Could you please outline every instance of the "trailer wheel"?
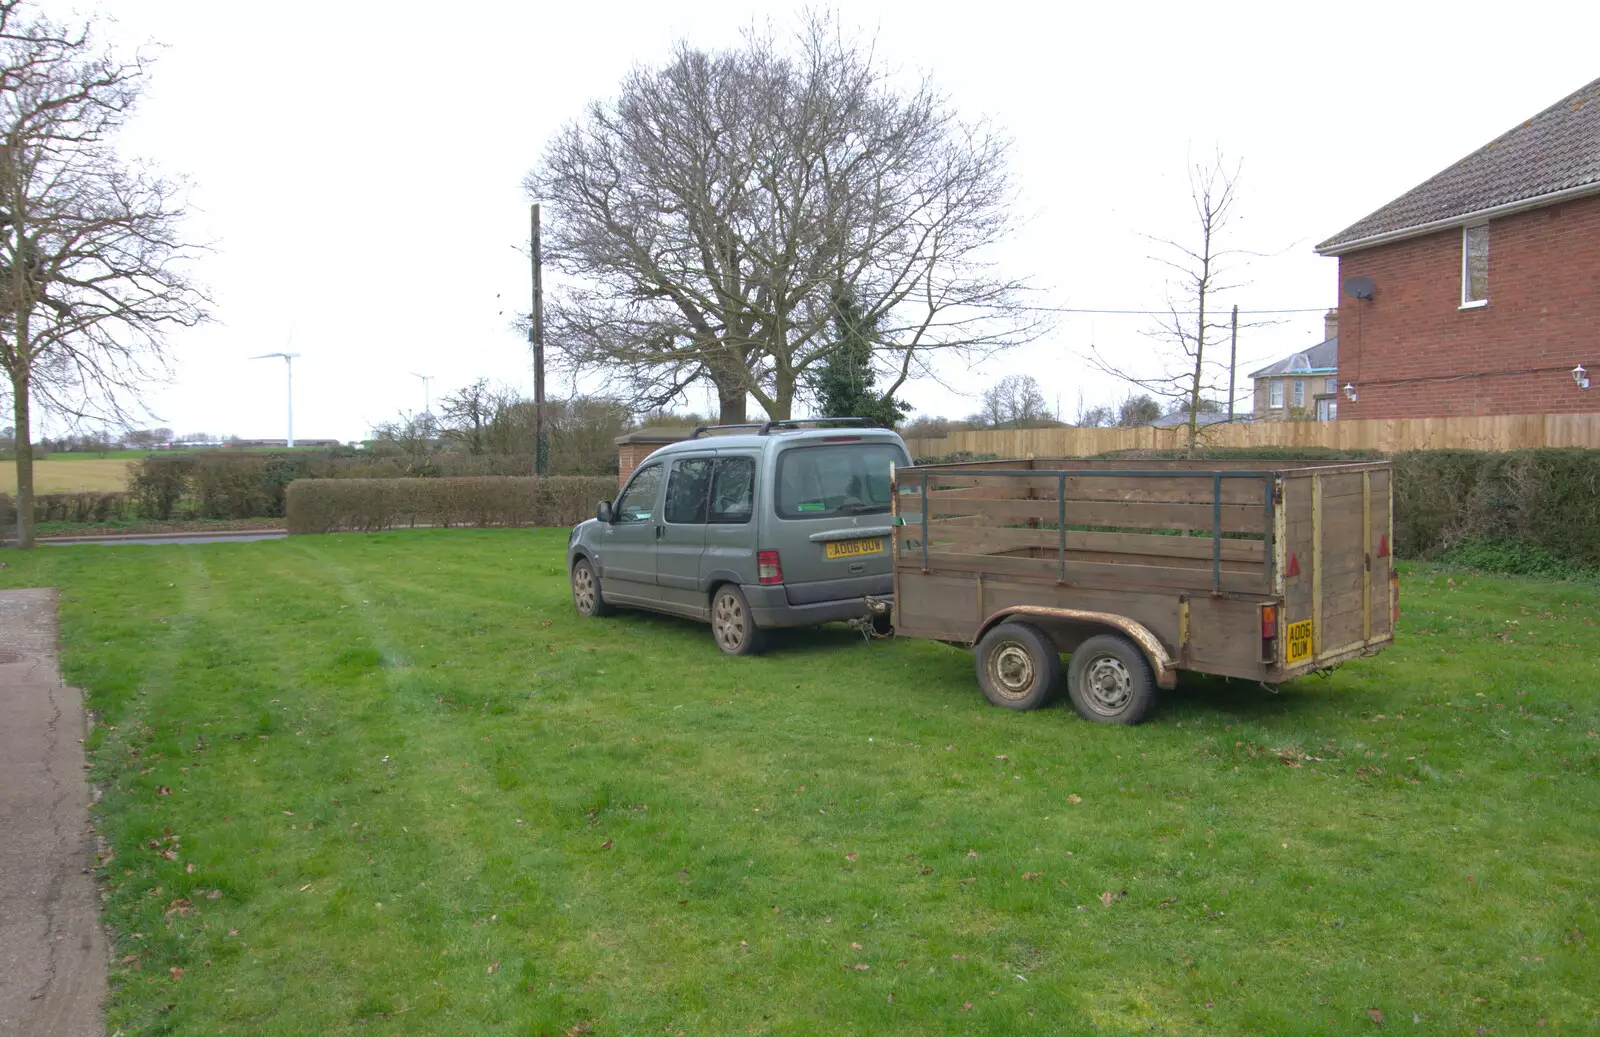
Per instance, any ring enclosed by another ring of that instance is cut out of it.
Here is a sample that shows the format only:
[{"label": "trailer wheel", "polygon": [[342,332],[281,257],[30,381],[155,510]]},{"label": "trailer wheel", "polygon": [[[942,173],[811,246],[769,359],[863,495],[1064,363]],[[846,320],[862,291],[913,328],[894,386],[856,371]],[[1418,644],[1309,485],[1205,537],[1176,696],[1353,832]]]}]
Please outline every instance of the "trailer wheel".
[{"label": "trailer wheel", "polygon": [[978,681],[987,699],[994,705],[1016,710],[1032,710],[1047,705],[1058,693],[1061,683],[1060,655],[1053,641],[1036,627],[1021,622],[1005,622],[991,629],[978,643],[975,662]]},{"label": "trailer wheel", "polygon": [[1087,720],[1103,723],[1137,724],[1145,718],[1156,700],[1156,684],[1150,664],[1140,648],[1127,638],[1112,634],[1101,634],[1085,640],[1072,654],[1067,679],[1069,696],[1076,711]]}]

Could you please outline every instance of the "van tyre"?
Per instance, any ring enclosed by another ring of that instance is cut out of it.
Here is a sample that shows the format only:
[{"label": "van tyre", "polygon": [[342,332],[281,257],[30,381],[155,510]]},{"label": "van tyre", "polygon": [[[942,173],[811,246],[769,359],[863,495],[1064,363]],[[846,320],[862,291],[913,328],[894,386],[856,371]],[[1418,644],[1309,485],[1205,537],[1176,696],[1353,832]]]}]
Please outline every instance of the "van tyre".
[{"label": "van tyre", "polygon": [[1120,635],[1102,634],[1087,639],[1073,652],[1068,670],[1067,685],[1070,699],[1076,711],[1084,718],[1099,723],[1137,724],[1146,718],[1155,703],[1157,690],[1154,674],[1144,652],[1129,639]]},{"label": "van tyre", "polygon": [[573,600],[576,611],[581,615],[588,617],[602,617],[610,615],[615,611],[613,607],[605,602],[602,594],[599,580],[590,561],[586,558],[579,558],[573,566],[571,574],[571,584]]},{"label": "van tyre", "polygon": [[1037,627],[1022,622],[1005,622],[991,629],[977,645],[975,664],[978,680],[986,697],[992,704],[1013,710],[1034,710],[1049,704],[1059,692],[1062,673],[1059,653],[1053,641]]},{"label": "van tyre", "polygon": [[711,623],[713,635],[719,649],[729,655],[754,655],[762,651],[766,644],[766,632],[757,626],[747,600],[738,586],[724,583],[713,595],[711,606]]}]

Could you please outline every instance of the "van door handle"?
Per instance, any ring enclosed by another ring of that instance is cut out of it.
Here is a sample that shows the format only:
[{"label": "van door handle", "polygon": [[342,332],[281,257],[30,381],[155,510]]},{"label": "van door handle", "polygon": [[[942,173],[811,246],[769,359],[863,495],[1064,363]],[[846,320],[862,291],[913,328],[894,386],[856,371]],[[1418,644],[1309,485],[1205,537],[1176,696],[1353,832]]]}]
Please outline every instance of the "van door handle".
[{"label": "van door handle", "polygon": [[655,528],[655,539],[659,541],[663,538],[664,532],[664,526],[658,524]]}]

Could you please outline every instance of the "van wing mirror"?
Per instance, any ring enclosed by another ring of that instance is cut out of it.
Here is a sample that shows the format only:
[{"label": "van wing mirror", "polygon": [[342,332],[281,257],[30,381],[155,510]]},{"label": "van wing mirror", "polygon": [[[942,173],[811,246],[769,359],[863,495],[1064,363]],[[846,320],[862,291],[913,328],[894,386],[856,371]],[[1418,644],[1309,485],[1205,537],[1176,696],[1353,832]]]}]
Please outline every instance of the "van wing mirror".
[{"label": "van wing mirror", "polygon": [[595,516],[598,521],[605,524],[610,524],[613,520],[612,502],[608,500],[602,500],[597,503]]}]

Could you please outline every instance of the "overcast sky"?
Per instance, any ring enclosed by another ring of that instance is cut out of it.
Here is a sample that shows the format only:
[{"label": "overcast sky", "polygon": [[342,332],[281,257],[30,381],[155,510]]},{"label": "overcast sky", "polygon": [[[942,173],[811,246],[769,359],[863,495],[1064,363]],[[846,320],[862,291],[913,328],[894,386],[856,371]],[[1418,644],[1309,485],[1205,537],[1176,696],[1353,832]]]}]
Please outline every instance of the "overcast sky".
[{"label": "overcast sky", "polygon": [[[120,0],[102,4],[114,39],[164,44],[147,98],[123,146],[194,182],[195,234],[217,246],[200,271],[214,293],[216,323],[173,338],[175,380],[147,402],[176,431],[280,438],[284,431],[283,362],[246,359],[294,343],[296,435],[360,439],[374,423],[423,406],[422,374],[433,375],[433,399],[481,376],[532,388],[528,347],[507,325],[527,297],[527,203],[519,184],[552,133],[593,98],[609,97],[632,64],[660,62],[679,38],[709,47],[730,44],[754,18],[793,22],[793,3],[415,3],[330,0],[250,5],[212,0]],[[1221,301],[1252,310],[1335,305],[1336,262],[1315,256],[1313,245],[1600,74],[1600,4],[988,4],[884,1],[841,4],[840,20],[877,37],[880,54],[907,73],[930,73],[965,115],[991,117],[1015,138],[1013,167],[1021,194],[1021,230],[998,259],[1036,282],[1047,304],[1090,309],[1150,309],[1164,303],[1164,275],[1145,236],[1178,237],[1188,230],[1185,162],[1218,149],[1244,162],[1235,245],[1268,254],[1245,271],[1249,286]],[[964,415],[976,409],[975,394],[1009,372],[1033,373],[1070,418],[1082,393],[1091,404],[1123,396],[1127,387],[1087,370],[1080,356],[1093,344],[1145,372],[1155,365],[1146,317],[1065,315],[1050,337],[972,370],[946,368],[943,380],[912,383],[906,395],[918,414]],[[1321,314],[1304,312],[1241,336],[1240,372],[1321,340]]]}]

